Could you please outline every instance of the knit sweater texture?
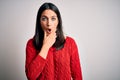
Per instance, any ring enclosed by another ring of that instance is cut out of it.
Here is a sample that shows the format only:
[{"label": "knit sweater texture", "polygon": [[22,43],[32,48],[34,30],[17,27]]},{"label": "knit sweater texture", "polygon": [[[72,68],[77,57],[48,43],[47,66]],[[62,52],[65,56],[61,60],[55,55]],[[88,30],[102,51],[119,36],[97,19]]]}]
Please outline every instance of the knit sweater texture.
[{"label": "knit sweater texture", "polygon": [[66,37],[66,40],[63,48],[59,50],[57,50],[53,47],[50,48],[47,55],[47,58],[45,59],[39,55],[37,54],[39,53],[35,48],[33,43],[33,39],[28,40],[26,47],[26,56],[25,69],[26,75],[28,79],[29,80],[82,80],[82,73],[81,69],[79,56],[78,51],[77,45],[76,44],[73,38],[69,37]]}]

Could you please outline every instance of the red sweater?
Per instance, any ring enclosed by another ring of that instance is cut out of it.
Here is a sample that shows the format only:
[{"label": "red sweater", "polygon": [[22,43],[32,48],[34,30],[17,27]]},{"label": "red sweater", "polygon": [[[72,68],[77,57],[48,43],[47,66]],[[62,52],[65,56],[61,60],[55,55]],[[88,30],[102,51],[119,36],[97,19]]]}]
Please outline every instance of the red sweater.
[{"label": "red sweater", "polygon": [[33,39],[30,39],[27,44],[26,49],[26,62],[25,69],[27,70],[25,70],[28,80],[72,80],[70,79],[77,80],[82,80],[82,74],[81,70],[79,57],[78,53],[78,49],[75,42],[72,38],[68,37],[67,36],[64,46],[61,50],[57,50],[56,52],[55,48],[51,47],[48,52],[47,58],[45,59],[43,58],[39,55],[37,54],[39,53],[35,48],[33,44]]}]

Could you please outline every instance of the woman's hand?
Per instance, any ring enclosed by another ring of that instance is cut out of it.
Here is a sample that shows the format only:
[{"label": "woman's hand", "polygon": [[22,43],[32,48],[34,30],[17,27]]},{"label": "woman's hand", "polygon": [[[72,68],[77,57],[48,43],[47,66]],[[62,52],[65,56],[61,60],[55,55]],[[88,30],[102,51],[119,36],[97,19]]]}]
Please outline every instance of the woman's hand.
[{"label": "woman's hand", "polygon": [[56,37],[56,31],[49,30],[45,30],[47,31],[44,31],[44,36],[43,43],[40,53],[39,51],[39,55],[45,59],[46,59],[48,52],[49,48],[55,43],[57,35]]},{"label": "woman's hand", "polygon": [[39,51],[39,55],[45,59],[46,59],[48,52],[50,47],[55,43],[57,35],[56,37],[56,31],[49,30],[45,30],[47,31],[44,31],[44,36],[43,43],[40,53]]},{"label": "woman's hand", "polygon": [[43,42],[43,46],[47,46],[45,47],[49,48],[55,43],[57,35],[56,34],[56,30],[54,30],[48,29],[44,31],[44,37]]}]

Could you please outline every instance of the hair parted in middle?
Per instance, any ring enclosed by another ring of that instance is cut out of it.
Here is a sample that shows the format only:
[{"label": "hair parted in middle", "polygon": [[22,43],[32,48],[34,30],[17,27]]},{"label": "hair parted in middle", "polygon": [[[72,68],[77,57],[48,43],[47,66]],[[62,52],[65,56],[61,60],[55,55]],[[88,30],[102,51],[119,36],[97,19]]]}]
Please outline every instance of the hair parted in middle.
[{"label": "hair parted in middle", "polygon": [[40,21],[41,15],[43,12],[44,11],[48,9],[49,9],[55,12],[57,16],[58,20],[58,24],[56,33],[57,37],[55,43],[54,42],[53,47],[57,48],[55,49],[58,50],[64,47],[65,39],[63,32],[62,25],[62,20],[61,15],[58,8],[52,3],[44,3],[39,9],[37,14],[36,23],[36,27],[35,34],[33,39],[33,43],[35,47],[37,50],[41,50],[41,48],[43,44],[44,32],[41,26]]}]

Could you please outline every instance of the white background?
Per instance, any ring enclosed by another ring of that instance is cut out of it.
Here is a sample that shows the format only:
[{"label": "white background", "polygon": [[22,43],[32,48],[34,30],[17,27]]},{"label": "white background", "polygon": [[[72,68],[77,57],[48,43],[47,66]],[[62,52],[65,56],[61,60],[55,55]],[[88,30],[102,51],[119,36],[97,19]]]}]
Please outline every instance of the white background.
[{"label": "white background", "polygon": [[[83,75],[84,80],[120,80],[120,0],[50,0],[48,1],[53,2],[59,9],[61,13],[63,21],[64,32],[65,34],[74,38],[78,46],[82,69]],[[1,0],[0,3],[0,80],[27,80],[25,73],[25,49],[28,38],[29,39],[33,37],[35,30],[36,17],[37,13],[38,10],[41,5],[42,4],[48,0]]]}]

